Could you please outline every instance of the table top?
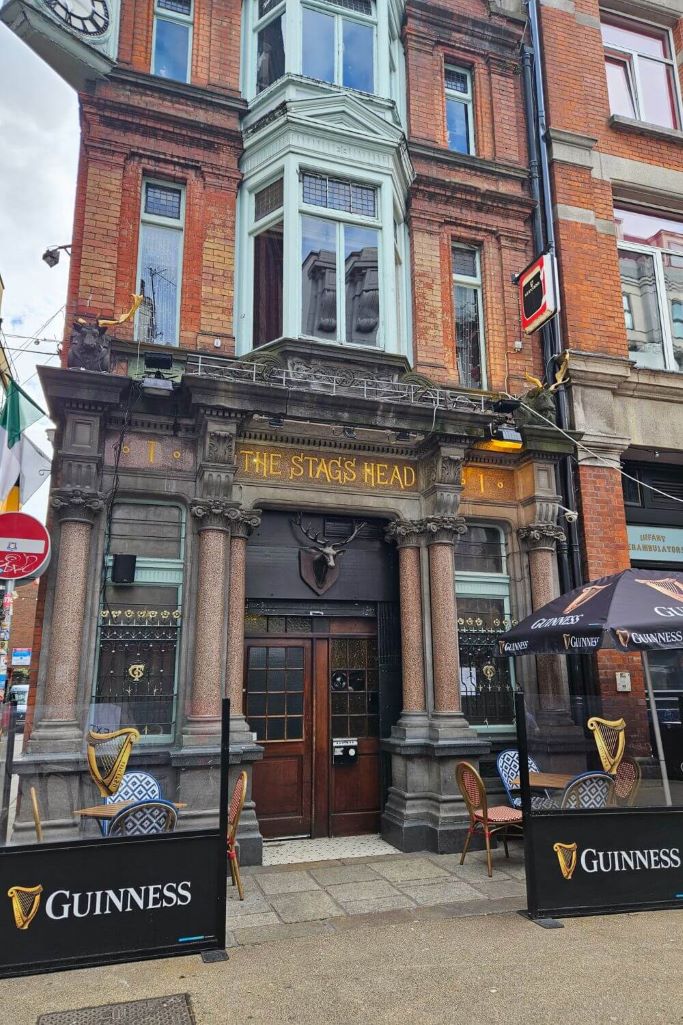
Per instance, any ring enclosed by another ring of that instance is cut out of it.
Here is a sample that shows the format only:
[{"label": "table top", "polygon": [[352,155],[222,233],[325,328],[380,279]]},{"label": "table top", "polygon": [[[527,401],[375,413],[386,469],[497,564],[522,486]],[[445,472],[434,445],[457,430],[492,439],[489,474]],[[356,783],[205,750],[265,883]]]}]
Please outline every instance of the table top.
[{"label": "table top", "polygon": [[[566,786],[576,776],[569,774],[542,772],[529,772],[530,785],[532,788],[553,789],[564,789]],[[512,788],[519,788],[521,783],[518,776],[510,784]]]},{"label": "table top", "polygon": [[[131,800],[129,801],[122,801],[109,804],[102,804],[81,809],[76,809],[73,814],[88,818],[94,818],[104,820],[110,820],[127,806],[137,803]],[[176,809],[184,808],[188,805],[184,803],[174,803]]]}]

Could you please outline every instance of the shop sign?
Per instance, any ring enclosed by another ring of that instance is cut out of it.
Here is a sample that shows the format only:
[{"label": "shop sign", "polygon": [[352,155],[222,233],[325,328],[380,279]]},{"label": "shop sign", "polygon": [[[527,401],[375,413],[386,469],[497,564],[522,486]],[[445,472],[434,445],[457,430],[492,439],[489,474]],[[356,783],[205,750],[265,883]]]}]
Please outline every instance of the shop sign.
[{"label": "shop sign", "polygon": [[274,483],[312,485],[318,487],[329,486],[346,490],[369,489],[375,491],[414,492],[418,489],[415,465],[408,461],[366,457],[361,455],[345,453],[325,453],[279,447],[263,447],[251,444],[237,446],[237,467],[236,480],[264,481]]},{"label": "shop sign", "polygon": [[631,561],[651,561],[671,563],[683,562],[683,528],[628,524],[627,528]]},{"label": "shop sign", "polygon": [[12,658],[11,663],[13,667],[30,666],[32,650],[31,648],[12,648]]},{"label": "shop sign", "polygon": [[519,293],[522,329],[527,334],[533,333],[558,312],[559,308],[556,261],[554,255],[546,253],[536,260],[519,275]]}]

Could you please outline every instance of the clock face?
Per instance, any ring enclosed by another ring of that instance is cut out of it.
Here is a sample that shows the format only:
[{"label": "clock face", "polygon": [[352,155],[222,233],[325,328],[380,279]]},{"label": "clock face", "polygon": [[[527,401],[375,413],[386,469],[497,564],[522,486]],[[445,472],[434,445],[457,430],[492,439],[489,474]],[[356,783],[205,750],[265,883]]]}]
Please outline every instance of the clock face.
[{"label": "clock face", "polygon": [[106,0],[44,0],[47,7],[72,30],[87,36],[101,36],[108,30],[110,23],[110,15]]}]

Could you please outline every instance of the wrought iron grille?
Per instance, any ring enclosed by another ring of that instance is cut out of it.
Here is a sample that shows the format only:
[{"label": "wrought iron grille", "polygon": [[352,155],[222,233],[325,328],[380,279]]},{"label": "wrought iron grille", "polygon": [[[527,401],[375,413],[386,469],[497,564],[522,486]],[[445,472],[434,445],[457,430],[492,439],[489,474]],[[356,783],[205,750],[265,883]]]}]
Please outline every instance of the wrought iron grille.
[{"label": "wrought iron grille", "polygon": [[498,657],[498,637],[517,621],[497,615],[468,615],[458,619],[458,630],[462,711],[468,721],[475,725],[511,724],[514,720],[514,684],[509,661]]},{"label": "wrought iron grille", "polygon": [[[100,614],[100,653],[95,701],[100,705],[97,713],[104,721],[98,724],[108,728],[134,726],[144,735],[167,735],[173,732],[176,658],[182,613],[177,607],[105,607]],[[115,706],[109,715],[101,706]]]}]

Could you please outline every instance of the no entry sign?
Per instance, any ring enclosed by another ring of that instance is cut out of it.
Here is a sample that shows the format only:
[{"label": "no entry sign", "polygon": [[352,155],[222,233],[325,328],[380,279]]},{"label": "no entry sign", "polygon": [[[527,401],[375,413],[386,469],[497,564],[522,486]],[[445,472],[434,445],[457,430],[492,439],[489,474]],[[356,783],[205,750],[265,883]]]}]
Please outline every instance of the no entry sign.
[{"label": "no entry sign", "polygon": [[556,284],[556,266],[555,257],[551,254],[544,254],[523,271],[519,277],[519,288],[522,328],[526,334],[531,334],[559,311],[559,302]]},{"label": "no entry sign", "polygon": [[50,538],[47,530],[39,520],[23,512],[9,512],[0,515],[0,579],[13,580],[39,576],[47,566],[50,554]]}]

